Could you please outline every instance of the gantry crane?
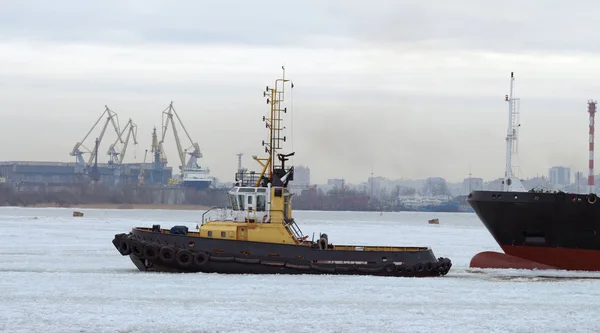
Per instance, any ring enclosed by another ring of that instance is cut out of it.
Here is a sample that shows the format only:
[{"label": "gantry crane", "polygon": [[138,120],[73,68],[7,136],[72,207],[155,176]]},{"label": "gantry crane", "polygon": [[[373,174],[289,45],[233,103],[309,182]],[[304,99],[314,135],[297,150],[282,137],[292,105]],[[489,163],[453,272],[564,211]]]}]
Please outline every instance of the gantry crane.
[{"label": "gantry crane", "polygon": [[[103,126],[100,134],[97,138],[95,149],[101,142],[109,123],[111,123],[118,137],[117,139],[119,142],[123,142],[118,120],[118,115],[113,111],[108,108],[108,106],[105,106],[105,110],[97,120],[81,141],[77,142],[70,154],[70,156],[75,156],[77,165],[76,172],[80,172],[83,173],[94,161],[97,154],[97,149],[91,150],[83,145],[85,141],[99,123],[102,118],[106,116],[106,120]],[[83,154],[88,152],[90,156],[87,162],[83,159]],[[84,147],[85,151],[80,150]]]},{"label": "gantry crane", "polygon": [[[159,145],[162,154],[162,148],[170,122],[173,131],[177,148],[180,161],[180,165],[179,167],[183,175],[184,169],[194,169],[199,168],[197,164],[197,160],[202,157],[198,143],[194,143],[173,106],[173,102],[171,102],[169,106],[162,112],[162,136]],[[183,150],[177,129],[175,125],[175,118],[176,118],[191,144],[192,152],[187,152],[190,148]],[[190,156],[189,160],[186,163],[185,159],[186,151]],[[166,157],[164,161],[166,164]]]}]

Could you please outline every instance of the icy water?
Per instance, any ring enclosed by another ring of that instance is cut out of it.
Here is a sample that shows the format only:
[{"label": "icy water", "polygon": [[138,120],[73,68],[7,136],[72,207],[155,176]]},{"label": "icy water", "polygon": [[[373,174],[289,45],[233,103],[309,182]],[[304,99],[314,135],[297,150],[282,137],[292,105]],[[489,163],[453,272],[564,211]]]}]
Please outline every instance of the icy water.
[{"label": "icy water", "polygon": [[[135,226],[149,226],[158,222],[164,227],[184,224],[193,229],[203,212],[195,211],[127,210],[83,210],[85,217],[73,218],[71,209],[46,209],[0,208],[0,331],[7,332],[505,332],[600,332],[600,274],[578,272],[498,270],[472,270],[467,267],[471,257],[482,250],[500,250],[474,214],[317,212],[296,212],[296,219],[305,234],[326,232],[333,243],[356,243],[366,245],[426,245],[432,247],[436,256],[450,257],[454,266],[447,276],[439,278],[409,278],[342,276],[284,276],[149,273],[137,271],[129,259],[120,255],[111,243],[114,234],[124,232]],[[440,219],[440,225],[428,225],[427,220],[436,217]]]}]

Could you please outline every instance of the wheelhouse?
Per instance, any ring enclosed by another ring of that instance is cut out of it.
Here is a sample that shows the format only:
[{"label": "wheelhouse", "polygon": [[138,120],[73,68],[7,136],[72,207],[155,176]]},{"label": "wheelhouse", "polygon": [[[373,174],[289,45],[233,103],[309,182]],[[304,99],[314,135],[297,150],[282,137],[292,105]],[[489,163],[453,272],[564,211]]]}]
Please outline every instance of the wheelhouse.
[{"label": "wheelhouse", "polygon": [[233,187],[228,193],[230,205],[233,211],[265,212],[270,211],[267,188],[251,187]]},{"label": "wheelhouse", "polygon": [[291,217],[291,200],[292,194],[287,188],[281,187],[265,187],[235,186],[228,193],[229,204],[234,215],[238,217],[234,220],[249,222],[270,222],[273,215],[277,215],[278,219],[284,220]]}]

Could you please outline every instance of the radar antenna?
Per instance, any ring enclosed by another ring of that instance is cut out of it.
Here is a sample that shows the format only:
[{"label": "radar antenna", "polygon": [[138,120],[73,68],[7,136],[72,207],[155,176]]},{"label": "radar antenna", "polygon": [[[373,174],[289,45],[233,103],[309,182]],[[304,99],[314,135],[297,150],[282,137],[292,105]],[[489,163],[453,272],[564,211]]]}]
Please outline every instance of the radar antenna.
[{"label": "radar antenna", "polygon": [[[282,124],[282,112],[287,114],[287,108],[282,106],[285,94],[285,83],[290,82],[293,89],[294,85],[289,80],[285,78],[285,69],[282,65],[282,78],[276,80],[274,88],[267,86],[262,97],[266,97],[266,103],[270,105],[270,113],[269,117],[262,116],[265,123],[265,127],[269,130],[269,138],[267,142],[263,141],[262,144],[265,148],[268,157],[264,158],[252,157],[263,166],[260,176],[254,186],[259,186],[262,181],[269,182],[276,186],[286,186],[289,181],[293,180],[293,166],[289,170],[285,170],[285,163],[288,159],[287,157],[294,156],[293,152],[289,154],[281,154],[277,152],[281,149],[281,143],[286,142],[287,138],[281,133],[285,128]],[[275,156],[278,157],[280,164],[274,160]]]}]

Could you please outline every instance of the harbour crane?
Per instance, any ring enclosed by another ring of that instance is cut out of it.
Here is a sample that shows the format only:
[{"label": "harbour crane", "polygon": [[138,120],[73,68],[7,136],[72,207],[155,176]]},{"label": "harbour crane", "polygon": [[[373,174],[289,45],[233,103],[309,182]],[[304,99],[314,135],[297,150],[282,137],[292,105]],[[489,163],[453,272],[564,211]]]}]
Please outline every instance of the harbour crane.
[{"label": "harbour crane", "polygon": [[[115,111],[110,110],[105,104],[105,110],[97,120],[81,141],[77,142],[70,154],[70,156],[76,156],[76,166],[77,164],[76,172],[80,172],[83,173],[95,160],[97,153],[97,147],[101,142],[108,126],[111,123],[118,137],[118,142],[123,142],[118,120],[118,116]],[[83,144],[88,137],[100,122],[104,116],[106,120],[103,126],[100,134],[97,138],[96,144],[93,150],[86,147]],[[90,156],[87,162],[83,159],[83,154],[88,152]],[[81,151],[82,147],[85,151]]]},{"label": "harbour crane", "polygon": [[[183,174],[184,169],[198,169],[197,160],[202,157],[198,143],[194,142],[191,138],[179,116],[173,106],[172,100],[170,104],[162,113],[162,136],[158,146],[162,148],[167,131],[170,123],[172,128],[174,135],[180,162],[179,168]],[[181,143],[175,122],[175,118],[176,118],[191,144],[189,148],[184,150]],[[187,162],[185,160],[186,151],[190,156]],[[193,148],[192,153],[187,151],[191,148]],[[165,162],[166,164],[166,157]]]},{"label": "harbour crane", "polygon": [[[136,145],[138,144],[137,139],[137,126],[130,118],[126,124],[123,128],[118,137],[113,144],[111,144],[109,148],[107,153],[110,157],[109,158],[109,165],[116,165],[120,166],[123,162],[128,146],[129,141],[133,136],[133,144]],[[124,137],[125,133],[127,133],[123,142],[120,150],[116,148],[116,147],[120,140]]]},{"label": "harbour crane", "polygon": [[144,173],[148,149],[146,149],[145,152],[143,162],[140,166],[140,169],[138,175],[138,184],[142,185],[143,184],[144,184],[145,173]]}]

